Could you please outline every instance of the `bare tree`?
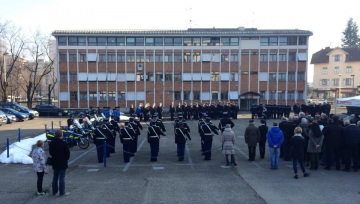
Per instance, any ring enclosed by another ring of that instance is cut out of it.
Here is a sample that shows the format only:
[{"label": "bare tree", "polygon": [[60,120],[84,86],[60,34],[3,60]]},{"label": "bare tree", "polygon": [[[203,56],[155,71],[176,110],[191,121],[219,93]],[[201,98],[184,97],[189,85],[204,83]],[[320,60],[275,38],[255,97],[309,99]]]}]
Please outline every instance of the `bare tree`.
[{"label": "bare tree", "polygon": [[[23,40],[24,38],[22,33],[21,28],[19,28],[14,25],[7,24],[3,24],[0,26],[1,32],[2,47],[3,46],[6,52],[1,53],[1,60],[0,64],[1,68],[0,75],[0,90],[3,96],[2,101],[6,103],[7,97],[7,89],[10,76],[14,68],[22,57],[19,57],[23,54],[23,50],[25,42]],[[4,70],[4,64],[6,60],[5,68]],[[6,57],[5,53],[8,55]]]},{"label": "bare tree", "polygon": [[30,109],[32,107],[34,96],[37,90],[42,82],[42,80],[54,70],[54,59],[50,56],[49,51],[49,44],[48,44],[50,37],[45,36],[41,34],[42,33],[38,30],[32,34],[31,38],[28,43],[26,48],[29,53],[29,56],[32,58],[30,62],[24,64],[24,72],[22,72],[26,85],[21,87],[25,92],[27,96],[27,105]]},{"label": "bare tree", "polygon": [[58,78],[57,80],[55,69],[53,69],[49,74],[50,79],[51,83],[52,84],[48,84],[48,104],[51,104],[51,94],[53,91],[57,83]]}]

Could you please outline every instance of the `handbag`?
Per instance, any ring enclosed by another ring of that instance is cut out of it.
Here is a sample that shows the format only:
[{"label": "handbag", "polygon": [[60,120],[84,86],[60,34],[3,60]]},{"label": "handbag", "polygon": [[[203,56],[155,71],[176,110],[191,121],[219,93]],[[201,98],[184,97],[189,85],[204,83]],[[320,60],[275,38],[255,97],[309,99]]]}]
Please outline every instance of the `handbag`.
[{"label": "handbag", "polygon": [[52,157],[50,156],[48,156],[46,161],[46,165],[47,165],[51,166],[52,164]]}]

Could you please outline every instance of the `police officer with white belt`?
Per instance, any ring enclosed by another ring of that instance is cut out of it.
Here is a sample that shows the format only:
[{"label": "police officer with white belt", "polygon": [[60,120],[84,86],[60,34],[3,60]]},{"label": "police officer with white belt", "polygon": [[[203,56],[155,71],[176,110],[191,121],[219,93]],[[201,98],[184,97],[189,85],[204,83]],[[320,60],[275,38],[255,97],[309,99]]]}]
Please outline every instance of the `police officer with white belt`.
[{"label": "police officer with white belt", "polygon": [[124,121],[125,127],[121,128],[120,133],[120,140],[123,145],[123,153],[124,163],[126,163],[130,162],[131,146],[132,143],[134,138],[135,138],[136,134],[129,126],[129,121]]},{"label": "police officer with white belt", "polygon": [[160,128],[156,126],[156,120],[152,120],[150,123],[150,125],[147,129],[148,143],[150,144],[151,154],[151,162],[156,162],[159,150],[159,143],[160,137],[161,135],[166,136],[161,130]]}]

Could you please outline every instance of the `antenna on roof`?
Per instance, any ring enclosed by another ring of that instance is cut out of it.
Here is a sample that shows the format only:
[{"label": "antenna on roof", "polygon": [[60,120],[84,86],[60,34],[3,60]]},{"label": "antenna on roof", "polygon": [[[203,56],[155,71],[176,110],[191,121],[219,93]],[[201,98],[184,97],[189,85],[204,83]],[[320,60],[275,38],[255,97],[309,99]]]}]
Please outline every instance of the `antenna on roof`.
[{"label": "antenna on roof", "polygon": [[191,17],[192,11],[191,13],[192,9],[193,8],[189,8],[185,10],[190,12],[189,15],[189,28],[191,28],[192,22],[192,15]]}]

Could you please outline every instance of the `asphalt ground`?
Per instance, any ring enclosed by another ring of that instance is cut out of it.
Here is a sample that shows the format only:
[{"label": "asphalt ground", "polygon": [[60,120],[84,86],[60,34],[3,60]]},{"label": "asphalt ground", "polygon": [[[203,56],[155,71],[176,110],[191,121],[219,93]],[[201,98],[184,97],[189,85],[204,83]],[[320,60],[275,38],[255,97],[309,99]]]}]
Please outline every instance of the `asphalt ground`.
[{"label": "asphalt ground", "polygon": [[[0,164],[0,198],[2,203],[161,203],[302,203],[360,203],[360,173],[351,172],[347,173],[335,170],[327,171],[321,168],[317,171],[307,171],[312,174],[307,178],[301,177],[297,180],[293,178],[292,163],[280,161],[279,170],[270,170],[269,149],[266,150],[265,159],[259,159],[258,149],[255,163],[247,161],[247,148],[243,136],[248,123],[249,114],[239,114],[240,119],[234,121],[235,125],[234,130],[236,137],[236,155],[237,167],[226,167],[224,156],[221,153],[220,136],[214,136],[212,157],[212,161],[204,161],[200,151],[200,138],[197,133],[197,121],[188,121],[191,131],[192,140],[187,142],[185,153],[185,161],[181,162],[177,161],[172,123],[168,121],[163,122],[167,129],[167,136],[161,139],[158,162],[150,162],[150,147],[146,140],[146,133],[144,129],[138,143],[138,154],[127,164],[123,163],[122,148],[118,138],[116,142],[116,151],[107,161],[107,166],[97,163],[95,146],[91,144],[89,148],[84,151],[77,147],[70,148],[71,156],[66,176],[66,190],[71,195],[61,197],[49,195],[41,196],[36,196],[36,175],[32,169],[32,165],[12,164]],[[28,121],[20,123],[23,129],[29,132],[27,135],[42,133],[45,122],[48,126],[53,121],[59,121],[59,118],[38,118],[33,121]],[[5,137],[4,133],[17,139],[17,127],[12,130],[5,130],[1,126],[0,146]],[[52,169],[45,175],[43,184],[45,190],[51,191]],[[268,120],[269,125],[275,120]],[[218,121],[216,119],[213,123],[217,125]],[[15,136],[9,131],[15,131]],[[4,127],[11,129],[10,125]],[[258,119],[255,124],[259,124]],[[66,121],[66,118],[60,120]]]}]

